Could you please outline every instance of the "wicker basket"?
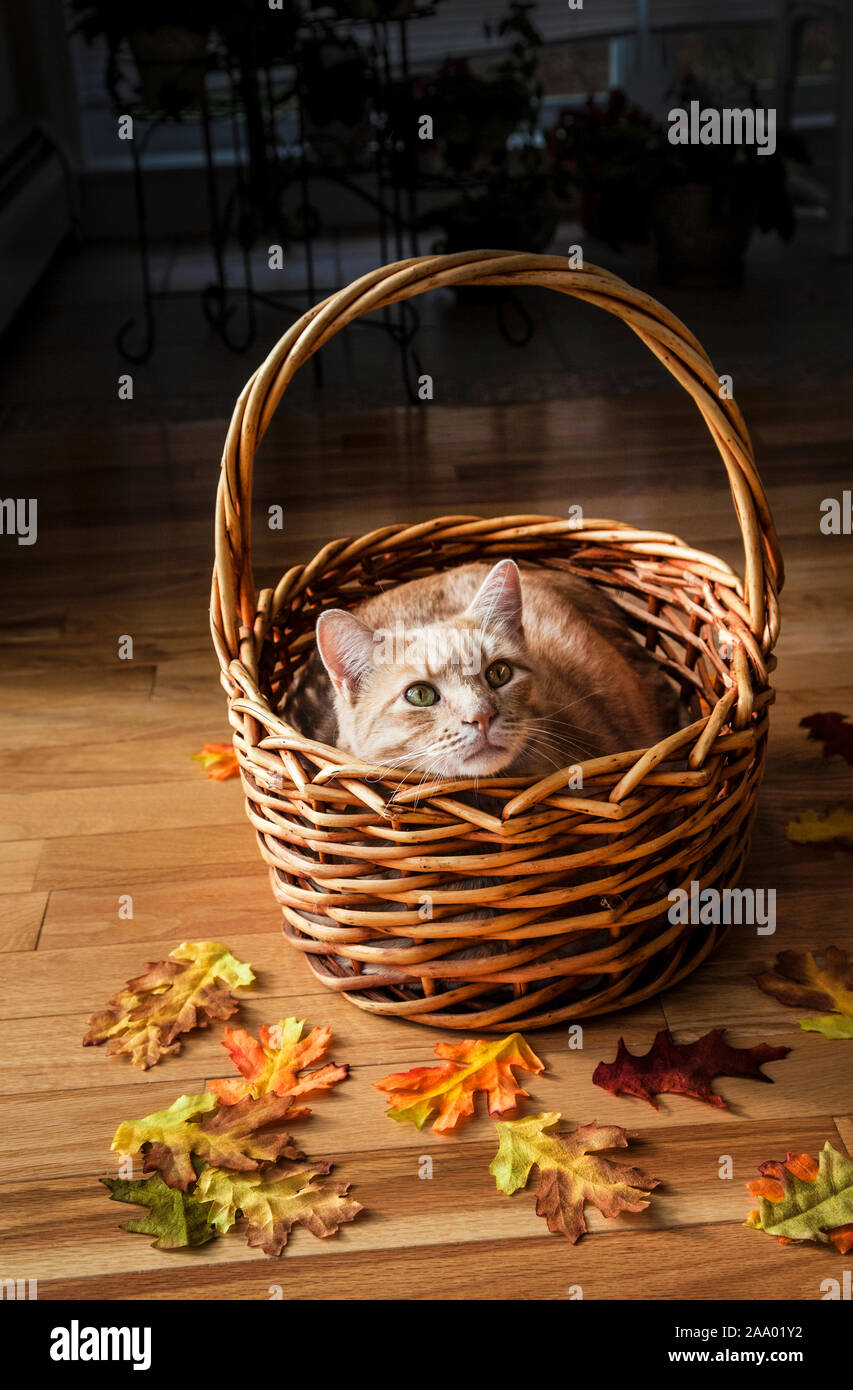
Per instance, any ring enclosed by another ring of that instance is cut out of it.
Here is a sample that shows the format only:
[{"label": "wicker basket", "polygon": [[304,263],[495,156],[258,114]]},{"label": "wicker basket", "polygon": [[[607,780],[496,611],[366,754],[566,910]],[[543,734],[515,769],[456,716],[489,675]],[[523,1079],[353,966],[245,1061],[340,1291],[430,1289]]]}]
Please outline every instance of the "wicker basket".
[{"label": "wicker basket", "polygon": [[[718,376],[696,338],[660,304],[600,268],[571,269],[558,257],[491,251],[414,258],[380,268],[324,300],[290,328],[247,384],[238,400],[225,443],[217,500],[211,623],[251,822],[283,913],[285,938],[305,955],[317,978],[365,1010],[449,1029],[488,1031],[539,1027],[632,1005],[685,977],[712,951],[726,926],[686,926],[669,921],[671,888],[732,886],[744,863],[765,757],[782,569],[778,542],[743,419],[733,401],[720,398]],[[446,517],[329,542],[308,565],[290,568],[275,588],[255,592],[251,564],[250,514],[254,455],[293,373],[339,330],[361,315],[438,287],[540,285],[589,302],[624,320],[695,400],[725,465],[745,548],[744,580],[720,559],[689,547],[678,537],[601,519],[576,523],[548,516]],[[317,614],[447,566],[509,556],[582,574],[609,592],[693,709],[693,723],[651,749],[628,751],[581,764],[583,792],[569,767],[535,782],[505,776],[480,781],[492,810],[473,804],[464,782],[434,782],[426,787],[301,736],[280,716],[289,682],[310,651]],[[458,958],[481,937],[503,943],[497,952]],[[484,890],[469,885],[485,873],[503,886]]]}]

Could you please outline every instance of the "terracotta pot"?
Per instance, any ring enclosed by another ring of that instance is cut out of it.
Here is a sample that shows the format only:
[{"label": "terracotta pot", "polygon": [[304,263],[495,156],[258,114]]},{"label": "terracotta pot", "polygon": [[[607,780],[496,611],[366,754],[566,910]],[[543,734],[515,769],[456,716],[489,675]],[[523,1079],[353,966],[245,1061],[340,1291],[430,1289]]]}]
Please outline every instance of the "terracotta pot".
[{"label": "terracotta pot", "polygon": [[188,106],[197,106],[201,104],[204,89],[208,35],[180,27],[163,27],[152,30],[139,29],[130,34],[129,42],[138,70],[141,99],[148,108],[174,113]]},{"label": "terracotta pot", "polygon": [[754,223],[751,209],[719,194],[710,184],[690,183],[664,189],[657,195],[652,210],[652,228],[658,255],[659,270],[664,283],[690,288],[721,288],[738,284],[742,276],[744,253],[750,239]]}]

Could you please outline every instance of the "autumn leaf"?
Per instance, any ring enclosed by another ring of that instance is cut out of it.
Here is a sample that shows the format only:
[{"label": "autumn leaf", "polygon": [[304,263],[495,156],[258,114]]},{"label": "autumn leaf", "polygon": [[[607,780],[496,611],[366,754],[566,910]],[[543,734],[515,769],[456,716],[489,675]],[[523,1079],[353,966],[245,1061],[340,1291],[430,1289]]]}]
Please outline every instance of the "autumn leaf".
[{"label": "autumn leaf", "polygon": [[90,1016],[83,1046],[108,1042],[107,1055],[129,1055],[134,1065],[144,1070],[156,1064],[163,1057],[181,1051],[180,1035],[196,1027],[206,1027],[212,1019],[228,1019],[239,1006],[230,989],[249,985],[255,978],[251,967],[235,958],[227,948],[218,942],[183,942],[171,952],[168,960],[149,964],[145,973],[129,981],[109,1002],[106,1008]]},{"label": "autumn leaf", "polygon": [[830,1038],[853,1038],[853,967],[845,950],[829,945],[824,952],[824,968],[820,967],[811,952],[786,951],[777,955],[773,972],[764,972],[754,978],[759,987],[782,1003],[791,1007],[831,1010],[827,1015],[799,1019],[799,1026],[806,1031],[817,1031]]},{"label": "autumn leaf", "polygon": [[830,808],[822,815],[808,808],[786,826],[786,838],[791,842],[800,844],[815,843],[835,843],[847,849],[853,849],[853,808],[847,805],[838,805]]},{"label": "autumn leaf", "polygon": [[438,1043],[433,1050],[438,1056],[447,1059],[442,1066],[414,1068],[406,1072],[392,1074],[373,1083],[374,1087],[388,1095],[391,1107],[386,1113],[392,1120],[412,1122],[419,1130],[433,1113],[438,1112],[431,1129],[445,1134],[474,1113],[474,1094],[480,1090],[487,1094],[490,1115],[501,1114],[516,1107],[518,1098],[529,1095],[516,1081],[513,1068],[518,1067],[536,1074],[544,1070],[544,1065],[517,1032],[497,1041],[467,1040],[457,1043]]},{"label": "autumn leaf", "polygon": [[200,762],[211,780],[223,781],[240,776],[240,771],[234,747],[231,743],[208,743],[197,753],[189,756],[194,760]]},{"label": "autumn leaf", "polygon": [[748,1217],[745,1224],[778,1237],[784,1243],[811,1240],[832,1244],[843,1254],[853,1249],[853,1161],[826,1141],[817,1163],[810,1155],[789,1153],[784,1162],[770,1160],[758,1166],[763,1177],[746,1185],[759,1202],[759,1208]]},{"label": "autumn leaf", "polygon": [[294,1224],[302,1225],[318,1238],[325,1238],[336,1233],[341,1225],[354,1219],[362,1208],[360,1203],[346,1196],[350,1185],[336,1182],[316,1182],[317,1177],[325,1178],[332,1164],[308,1162],[285,1162],[258,1172],[243,1174],[209,1168],[202,1173],[196,1191],[197,1197],[210,1204],[210,1220],[219,1231],[226,1233],[240,1216],[247,1222],[247,1245],[259,1247],[269,1255],[281,1255]]},{"label": "autumn leaf", "polygon": [[723,1040],[724,1028],[710,1031],[692,1043],[676,1044],[668,1030],[660,1030],[648,1053],[637,1057],[628,1051],[623,1039],[619,1039],[616,1058],[613,1063],[599,1063],[593,1075],[593,1083],[615,1095],[629,1094],[648,1101],[655,1109],[659,1108],[655,1096],[666,1093],[684,1094],[719,1108],[727,1108],[725,1100],[710,1087],[713,1080],[717,1076],[750,1077],[767,1083],[773,1080],[760,1070],[764,1063],[784,1058],[792,1050],[786,1046],[776,1047],[763,1043],[748,1049],[734,1048]]},{"label": "autumn leaf", "polygon": [[215,1094],[223,1104],[230,1105],[248,1096],[256,1098],[263,1094],[299,1096],[329,1090],[348,1075],[349,1068],[329,1063],[301,1077],[297,1074],[311,1063],[324,1058],[331,1040],[331,1029],[326,1026],[313,1028],[303,1039],[304,1022],[290,1016],[273,1025],[260,1027],[258,1041],[245,1030],[227,1027],[224,1032],[223,1044],[244,1080],[230,1079],[211,1080],[207,1084],[207,1090]]},{"label": "autumn leaf", "polygon": [[220,1107],[212,1094],[206,1093],[179,1097],[168,1109],[150,1114],[135,1122],[123,1122],[115,1132],[111,1147],[114,1152],[130,1156],[144,1153],[143,1172],[159,1171],[168,1185],[188,1190],[196,1179],[191,1159],[194,1154],[212,1165],[242,1172],[256,1170],[262,1162],[273,1162],[281,1158],[302,1158],[302,1152],[294,1147],[290,1135],[281,1130],[282,1120],[295,1118],[290,1098],[269,1094],[257,1099],[248,1098],[232,1106]]},{"label": "autumn leaf", "polygon": [[800,720],[800,727],[809,728],[808,739],[824,743],[823,754],[825,758],[837,754],[845,758],[848,764],[853,765],[853,726],[848,722],[848,716],[835,712],[815,713]]},{"label": "autumn leaf", "polygon": [[112,1200],[149,1208],[149,1213],[144,1217],[120,1223],[120,1228],[126,1231],[156,1236],[153,1248],[170,1249],[201,1246],[216,1237],[216,1231],[208,1218],[210,1205],[198,1201],[195,1196],[168,1186],[159,1173],[145,1179],[133,1180],[102,1178],[98,1180],[109,1190]]},{"label": "autumn leaf", "polygon": [[635,1168],[599,1157],[599,1151],[628,1145],[628,1132],[621,1127],[588,1124],[566,1134],[550,1133],[563,1117],[556,1111],[514,1120],[495,1121],[500,1145],[490,1168],[499,1191],[510,1194],[527,1185],[532,1167],[537,1167],[536,1214],[545,1218],[550,1231],[560,1233],[573,1244],[586,1232],[584,1205],[593,1205],[608,1219],[624,1211],[637,1212],[647,1207],[650,1193],[660,1182]]}]

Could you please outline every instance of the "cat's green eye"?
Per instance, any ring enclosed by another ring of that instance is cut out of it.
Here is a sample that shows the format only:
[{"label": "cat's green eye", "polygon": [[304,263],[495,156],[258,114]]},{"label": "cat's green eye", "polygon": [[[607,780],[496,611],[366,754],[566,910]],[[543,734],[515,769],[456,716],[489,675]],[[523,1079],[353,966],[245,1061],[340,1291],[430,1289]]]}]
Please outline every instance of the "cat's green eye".
[{"label": "cat's green eye", "polygon": [[498,688],[506,684],[511,678],[513,674],[513,667],[506,661],[499,660],[492,663],[487,669],[485,673],[487,681],[492,688]]},{"label": "cat's green eye", "polygon": [[438,693],[431,685],[423,683],[417,683],[408,687],[404,693],[405,699],[412,705],[419,708],[425,708],[434,705],[439,699]]}]

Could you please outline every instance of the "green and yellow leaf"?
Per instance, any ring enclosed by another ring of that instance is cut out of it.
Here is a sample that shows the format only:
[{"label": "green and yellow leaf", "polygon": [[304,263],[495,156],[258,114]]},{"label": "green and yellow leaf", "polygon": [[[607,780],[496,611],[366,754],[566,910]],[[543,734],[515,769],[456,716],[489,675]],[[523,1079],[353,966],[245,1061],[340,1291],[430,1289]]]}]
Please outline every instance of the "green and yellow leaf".
[{"label": "green and yellow leaf", "polygon": [[130,980],[109,1002],[106,1009],[90,1016],[83,1044],[90,1045],[108,1042],[107,1055],[127,1055],[135,1065],[145,1071],[165,1056],[181,1051],[180,1035],[198,1027],[205,1027],[214,1019],[228,1020],[240,1005],[230,990],[247,986],[256,978],[250,966],[234,957],[227,947],[215,942],[183,942],[171,953],[168,960],[150,964],[144,974]]},{"label": "green and yellow leaf", "polygon": [[317,1182],[316,1178],[325,1178],[332,1164],[307,1162],[285,1162],[255,1173],[242,1174],[209,1168],[202,1173],[195,1193],[200,1199],[210,1203],[211,1221],[220,1232],[227,1232],[241,1216],[246,1221],[248,1246],[261,1248],[267,1255],[281,1255],[293,1226],[299,1224],[321,1239],[336,1233],[342,1224],[353,1220],[362,1208],[358,1202],[347,1196],[349,1185],[336,1182]]},{"label": "green and yellow leaf", "polygon": [[169,1186],[188,1190],[195,1180],[192,1158],[193,1154],[211,1165],[243,1172],[256,1170],[263,1162],[274,1162],[281,1158],[302,1158],[302,1153],[280,1127],[285,1117],[292,1120],[291,1099],[268,1094],[257,1099],[248,1098],[232,1106],[221,1107],[210,1092],[179,1097],[168,1109],[150,1114],[135,1122],[123,1122],[115,1132],[111,1147],[114,1152],[129,1156],[143,1154],[143,1172],[159,1171]]},{"label": "green and yellow leaf", "polygon": [[600,1157],[600,1151],[628,1145],[628,1132],[618,1126],[599,1126],[594,1122],[564,1134],[551,1132],[563,1117],[556,1111],[514,1120],[495,1122],[500,1145],[490,1168],[499,1191],[511,1194],[526,1186],[532,1169],[537,1168],[536,1214],[545,1218],[550,1231],[561,1234],[573,1244],[586,1232],[584,1205],[593,1205],[608,1219],[625,1211],[636,1212],[645,1209],[651,1192],[660,1182],[644,1174],[641,1170]]},{"label": "green and yellow leaf", "polygon": [[853,1161],[826,1141],[817,1163],[810,1155],[789,1153],[784,1162],[770,1160],[758,1166],[763,1177],[746,1185],[759,1202],[758,1209],[750,1214],[745,1224],[776,1236],[784,1243],[813,1240],[834,1245],[843,1254],[853,1249]]}]

